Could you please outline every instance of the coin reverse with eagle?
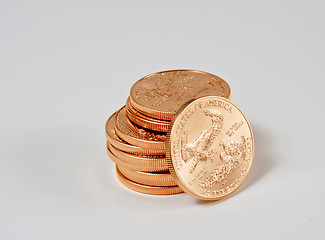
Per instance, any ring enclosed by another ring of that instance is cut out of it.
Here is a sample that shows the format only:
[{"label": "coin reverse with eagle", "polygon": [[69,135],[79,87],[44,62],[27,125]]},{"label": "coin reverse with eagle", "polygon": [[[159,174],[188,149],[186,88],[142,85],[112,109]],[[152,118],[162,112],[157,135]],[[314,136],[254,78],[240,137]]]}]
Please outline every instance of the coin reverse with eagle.
[{"label": "coin reverse with eagle", "polygon": [[245,180],[250,170],[252,164],[254,151],[254,143],[252,131],[249,123],[242,111],[236,105],[226,98],[215,96],[208,96],[193,100],[185,104],[176,114],[172,122],[167,135],[166,146],[166,156],[169,169],[176,182],[182,190],[200,199],[209,200],[218,200],[223,198],[234,192]]}]

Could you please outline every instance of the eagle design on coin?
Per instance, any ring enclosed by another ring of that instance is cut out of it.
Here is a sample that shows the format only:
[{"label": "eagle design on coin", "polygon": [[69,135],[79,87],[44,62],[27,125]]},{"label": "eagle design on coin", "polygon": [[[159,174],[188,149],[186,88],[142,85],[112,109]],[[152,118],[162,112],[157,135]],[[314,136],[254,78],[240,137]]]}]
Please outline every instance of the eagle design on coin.
[{"label": "eagle design on coin", "polygon": [[211,147],[214,141],[219,134],[223,126],[223,121],[224,119],[222,115],[219,111],[212,109],[204,109],[204,114],[211,119],[212,124],[210,129],[203,131],[200,135],[194,142],[190,143],[188,141],[188,132],[184,130],[184,134],[181,140],[181,151],[182,158],[185,163],[192,162],[191,164],[190,173],[193,173],[197,166],[201,162],[205,162],[213,159],[212,156],[217,152],[214,150],[210,150]]}]

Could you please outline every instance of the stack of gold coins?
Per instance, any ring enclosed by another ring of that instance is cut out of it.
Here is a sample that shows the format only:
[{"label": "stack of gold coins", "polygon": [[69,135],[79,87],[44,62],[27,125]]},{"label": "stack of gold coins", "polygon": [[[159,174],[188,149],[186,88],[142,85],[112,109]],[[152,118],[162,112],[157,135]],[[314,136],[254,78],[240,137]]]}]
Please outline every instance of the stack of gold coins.
[{"label": "stack of gold coins", "polygon": [[166,195],[184,192],[176,183],[169,171],[166,159],[166,149],[165,145],[166,137],[168,131],[172,120],[175,114],[184,104],[193,99],[205,96],[218,96],[230,99],[230,87],[222,78],[206,72],[190,70],[170,70],[156,73],[146,76],[135,83],[131,89],[129,98],[126,100],[126,104],[109,118],[106,124],[107,150],[109,157],[116,165],[116,170],[118,178],[122,184],[131,189],[143,193],[157,195]]}]

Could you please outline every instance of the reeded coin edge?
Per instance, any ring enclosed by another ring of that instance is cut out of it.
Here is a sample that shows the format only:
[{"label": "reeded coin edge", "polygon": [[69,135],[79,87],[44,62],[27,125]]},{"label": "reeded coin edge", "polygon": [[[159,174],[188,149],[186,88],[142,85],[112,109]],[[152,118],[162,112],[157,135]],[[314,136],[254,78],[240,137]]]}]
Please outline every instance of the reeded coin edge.
[{"label": "reeded coin edge", "polygon": [[119,158],[112,153],[108,147],[106,149],[109,157],[115,164],[123,166],[123,167],[137,171],[152,172],[164,172],[169,170],[167,165],[166,163],[166,167],[164,166],[148,166],[136,164],[133,164],[129,162],[124,161],[124,160]]},{"label": "reeded coin edge", "polygon": [[127,178],[119,171],[118,167],[116,167],[116,174],[118,179],[121,183],[122,184],[129,189],[137,192],[152,195],[170,195],[182,193],[184,191],[178,186],[171,186],[161,187],[163,186],[158,187],[140,184],[133,181]]},{"label": "reeded coin edge", "polygon": [[170,121],[166,120],[162,120],[147,116],[140,112],[135,109],[132,105],[130,99],[130,97],[129,96],[126,102],[126,107],[129,112],[138,117],[155,123],[165,124],[169,125],[170,123]]},{"label": "reeded coin edge", "polygon": [[[223,97],[215,96],[207,96],[198,98],[191,100],[186,103],[178,110],[173,119],[168,130],[165,145],[166,143],[166,159],[169,170],[171,174],[175,181],[182,190],[190,195],[202,200],[213,201],[224,199],[230,197],[245,181],[250,172],[252,164],[253,164],[255,148],[254,138],[252,129],[247,118],[243,112],[238,106],[228,99]],[[244,176],[242,181],[236,188],[229,192],[224,195],[217,198],[211,198],[202,196],[192,191],[186,187],[186,185],[176,171],[174,167],[172,158],[171,149],[171,135],[175,126],[175,122],[177,121],[178,116],[180,116],[193,102],[201,100],[205,98],[209,98],[214,97],[224,101],[226,101],[236,108],[237,108],[244,118],[249,128],[252,140],[252,148],[251,163],[246,175]]]},{"label": "reeded coin edge", "polygon": [[150,172],[136,171],[117,165],[118,168],[123,175],[127,178],[135,182],[146,185],[155,186],[175,186],[177,185],[173,178],[172,177],[169,171],[163,172]]},{"label": "reeded coin edge", "polygon": [[144,128],[149,129],[153,131],[166,132],[168,131],[169,124],[165,123],[154,122],[151,120],[146,119],[142,118],[139,116],[134,115],[132,111],[127,108],[126,114],[129,119],[132,122]]},{"label": "reeded coin edge", "polygon": [[124,160],[125,162],[129,162],[136,165],[147,165],[149,164],[159,166],[167,166],[165,157],[157,156],[158,157],[150,156],[143,156],[126,153],[121,151],[117,149],[113,146],[109,144],[107,146],[114,155],[119,158]]},{"label": "reeded coin edge", "polygon": [[[119,129],[119,125],[117,120],[118,116],[119,113],[127,107],[125,106],[123,106],[115,117],[116,124],[115,127],[116,132],[119,137],[126,142],[132,145],[134,145],[142,148],[146,148],[160,150],[165,150],[165,146],[164,141],[155,141],[138,138],[131,136]],[[125,120],[130,122],[127,124],[132,124],[129,119],[127,119]]]},{"label": "reeded coin edge", "polygon": [[[118,110],[113,114],[109,117],[105,124],[105,133],[106,137],[110,144],[122,151],[134,154],[145,155],[153,156],[154,155],[165,155],[165,151],[160,149],[155,149],[143,148],[138,146],[132,145],[119,138],[115,130],[115,120],[116,116],[120,110]],[[113,127],[115,134],[110,133],[110,131],[108,128],[108,124],[113,120],[114,122]]]}]

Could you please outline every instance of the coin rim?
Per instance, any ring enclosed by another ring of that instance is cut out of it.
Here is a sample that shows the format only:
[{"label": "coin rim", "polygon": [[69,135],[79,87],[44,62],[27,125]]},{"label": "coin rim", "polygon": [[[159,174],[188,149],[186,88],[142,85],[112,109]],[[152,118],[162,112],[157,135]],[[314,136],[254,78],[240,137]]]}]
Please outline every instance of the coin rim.
[{"label": "coin rim", "polygon": [[207,74],[216,77],[221,80],[225,83],[229,90],[228,96],[224,97],[230,100],[231,96],[231,90],[230,86],[227,82],[227,81],[220,77],[214,74],[207,72],[198,70],[186,69],[175,69],[173,70],[168,70],[156,72],[143,77],[134,83],[130,90],[130,102],[133,107],[141,113],[148,116],[156,119],[165,120],[172,120],[175,114],[175,113],[168,112],[157,110],[152,109],[142,105],[135,100],[132,95],[134,89],[137,84],[144,79],[152,76],[158,74],[170,72],[181,71],[194,72]]},{"label": "coin rim", "polygon": [[165,141],[155,141],[143,139],[138,138],[131,136],[119,129],[118,121],[117,120],[118,114],[122,113],[120,112],[124,110],[125,110],[125,113],[126,121],[129,121],[128,125],[129,124],[133,124],[128,118],[126,114],[126,106],[123,106],[115,117],[116,124],[115,127],[116,132],[119,137],[130,144],[133,145],[143,148],[153,149],[158,150],[165,151]]},{"label": "coin rim", "polygon": [[[165,141],[166,147],[166,157],[167,163],[169,170],[175,181],[180,187],[183,191],[199,199],[203,200],[214,201],[223,199],[228,197],[238,189],[245,181],[252,167],[253,161],[254,160],[255,146],[253,132],[249,122],[247,118],[243,112],[238,106],[228,99],[223,97],[215,96],[207,96],[203,97],[197,98],[191,100],[186,103],[178,110],[173,119],[169,129],[167,133],[166,142]],[[189,189],[175,170],[173,163],[171,151],[171,135],[175,126],[175,123],[180,115],[182,114],[184,110],[196,101],[200,101],[206,98],[210,98],[212,97],[217,98],[217,100],[221,100],[226,101],[238,109],[246,121],[252,138],[252,148],[251,163],[249,168],[241,183],[234,189],[226,194],[222,196],[218,197],[205,197],[200,195]]]},{"label": "coin rim", "polygon": [[128,188],[128,189],[141,193],[151,195],[171,195],[183,193],[183,190],[178,186],[177,185],[173,186],[153,186],[141,184],[133,181],[125,177],[120,171],[116,165],[116,173],[117,177],[121,184]]},{"label": "coin rim", "polygon": [[111,144],[107,143],[107,146],[111,153],[113,153],[113,155],[120,159],[123,159],[123,161],[139,166],[146,166],[150,165],[160,167],[165,167],[165,165],[167,169],[167,165],[165,156],[146,156],[136,155],[124,152],[119,150],[113,146]]},{"label": "coin rim", "polygon": [[[165,155],[165,150],[144,148],[138,146],[132,145],[119,138],[116,132],[115,125],[116,127],[116,116],[119,112],[121,109],[112,114],[105,123],[105,134],[107,139],[110,143],[112,145],[122,151],[124,151],[130,153],[142,155],[148,155],[152,156],[157,155]],[[113,127],[114,133],[111,133],[110,129],[108,129],[108,124],[111,122],[109,121],[113,121]]]},{"label": "coin rim", "polygon": [[146,116],[143,114],[137,111],[130,103],[130,98],[128,98],[126,104],[126,114],[129,119],[130,120],[137,125],[146,129],[149,129],[153,131],[163,132],[167,132],[169,127],[170,121],[154,119],[154,118]]},{"label": "coin rim", "polygon": [[123,167],[131,169],[137,171],[149,171],[160,172],[169,171],[168,166],[164,167],[166,166],[161,167],[161,166],[149,166],[133,164],[129,162],[124,161],[124,160],[119,158],[113,154],[110,150],[108,146],[106,148],[107,153],[109,157],[115,164],[123,166]]},{"label": "coin rim", "polygon": [[132,181],[142,184],[152,186],[175,186],[177,185],[175,181],[171,175],[169,171],[161,172],[151,172],[137,171],[129,169],[119,165],[117,165],[117,166],[120,171],[124,176]]}]

